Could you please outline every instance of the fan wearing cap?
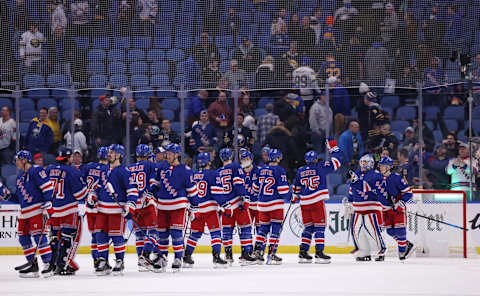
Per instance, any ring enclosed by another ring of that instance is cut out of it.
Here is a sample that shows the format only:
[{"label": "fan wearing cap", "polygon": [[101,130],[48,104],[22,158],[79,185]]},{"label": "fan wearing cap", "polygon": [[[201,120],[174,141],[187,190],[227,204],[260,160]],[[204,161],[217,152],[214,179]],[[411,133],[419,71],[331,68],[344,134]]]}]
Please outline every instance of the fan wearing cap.
[{"label": "fan wearing cap", "polygon": [[471,199],[469,187],[470,179],[470,175],[473,175],[473,179],[472,182],[475,183],[475,179],[478,173],[478,162],[474,159],[472,159],[472,163],[473,167],[470,167],[470,163],[469,148],[466,143],[460,142],[457,157],[450,159],[446,168],[445,169],[447,174],[451,176],[451,190],[459,190],[467,192],[467,196],[469,200]]},{"label": "fan wearing cap", "polygon": [[193,150],[197,152],[204,152],[207,147],[213,147],[216,143],[218,139],[216,130],[214,126],[209,122],[208,113],[207,109],[200,112],[200,120],[194,123],[192,130],[190,141],[189,143]]},{"label": "fan wearing cap", "polygon": [[53,237],[58,237],[51,242],[53,253],[57,255],[53,262],[56,266],[55,274],[63,275],[73,275],[79,267],[73,260],[76,253],[81,235],[81,218],[79,217],[78,202],[86,198],[88,194],[88,187],[83,181],[82,175],[80,171],[71,166],[72,162],[72,151],[64,146],[60,147],[56,158],[57,164],[47,166],[46,171],[53,185],[54,189],[52,204],[54,212],[51,217],[51,229],[53,233]]},{"label": "fan wearing cap", "polygon": [[[30,152],[26,150],[21,150],[16,155],[15,161],[17,168],[20,172],[17,177],[16,182],[16,192],[11,194],[3,185],[0,185],[0,201],[5,200],[20,204],[20,210],[18,222],[17,235],[27,261],[32,260],[35,255],[35,248],[34,244],[39,244],[38,248],[41,259],[45,265],[42,274],[47,275],[51,275],[53,270],[50,265],[52,256],[50,247],[46,236],[41,236],[41,232],[45,223],[43,217],[47,218],[53,211],[51,202],[53,190],[53,186],[46,173],[43,167],[32,165],[32,156]],[[36,258],[32,266],[19,272],[19,276],[23,278],[28,278],[39,277],[39,268]]]},{"label": "fan wearing cap", "polygon": [[[359,116],[359,122],[362,123],[360,127],[361,133],[363,139],[367,139],[368,135],[372,129],[374,131],[372,135],[378,134],[380,132],[375,130],[376,127],[384,123],[386,119],[386,116],[377,102],[377,94],[371,91],[365,83],[361,83],[360,92],[363,96],[363,100],[359,100],[357,108],[358,118]],[[362,89],[364,85],[365,89]]]},{"label": "fan wearing cap", "polygon": [[[95,273],[99,276],[109,275],[112,271],[114,275],[122,275],[124,268],[125,243],[123,235],[125,230],[126,219],[131,219],[135,212],[138,195],[138,190],[135,184],[130,181],[131,174],[127,168],[121,164],[126,151],[123,146],[119,144],[113,144],[109,147],[108,158],[110,165],[110,170],[106,171],[102,171],[98,183],[99,186],[89,195],[88,203],[91,204],[96,202],[98,211],[95,223],[95,227],[99,260]],[[115,265],[112,270],[108,263],[109,251],[109,241],[113,241],[115,256]]]},{"label": "fan wearing cap", "polygon": [[108,158],[109,148],[107,147],[100,147],[97,151],[97,162],[92,162],[84,166],[82,171],[84,180],[87,184],[88,190],[88,195],[86,205],[86,216],[88,225],[88,229],[92,236],[91,241],[91,255],[92,255],[94,270],[98,267],[99,260],[97,242],[95,230],[95,224],[98,211],[96,201],[89,196],[99,186],[100,177],[102,174],[102,172],[109,172]]},{"label": "fan wearing cap", "polygon": [[73,143],[73,147],[72,144],[72,139],[71,135],[70,130],[64,135],[64,139],[66,143],[66,145],[65,146],[75,151],[79,151],[82,156],[84,151],[87,151],[88,147],[87,144],[86,137],[82,130],[83,126],[83,121],[78,118],[74,120],[74,128]]},{"label": "fan wearing cap", "polygon": [[44,167],[44,157],[42,153],[38,153],[33,156],[33,161],[35,165],[42,167]]},{"label": "fan wearing cap", "polygon": [[115,108],[112,104],[112,99],[105,94],[99,97],[100,105],[93,111],[91,124],[92,130],[92,134],[95,140],[96,146],[107,146],[113,143],[117,143],[121,141],[122,137],[121,132],[123,131],[118,127],[122,126],[121,115],[119,108]]},{"label": "fan wearing cap", "polygon": [[[397,242],[399,259],[402,261],[404,260],[413,254],[413,243],[407,240],[407,232],[406,228],[407,224],[406,208],[406,204],[413,196],[413,191],[409,186],[406,179],[401,175],[391,171],[393,168],[394,163],[392,158],[388,157],[383,157],[378,164],[380,172],[382,173],[385,190],[381,191],[390,205],[384,205],[383,218],[384,221],[383,226],[387,230],[387,234],[391,236]],[[384,258],[384,256],[378,258]]]},{"label": "fan wearing cap", "polygon": [[171,236],[175,258],[172,267],[174,272],[179,271],[181,267],[184,247],[183,234],[187,206],[189,202],[194,203],[197,196],[197,187],[193,180],[193,172],[189,167],[181,163],[179,159],[182,152],[181,147],[177,144],[171,143],[166,148],[166,159],[169,164],[158,164],[157,172],[150,184],[157,200],[158,218],[157,224],[159,251],[165,261],[168,254],[169,238]]},{"label": "fan wearing cap", "polygon": [[[243,125],[245,114],[241,113],[238,113],[237,118],[237,144],[239,148],[251,149],[254,143],[254,138],[253,138],[251,130]],[[224,146],[229,148],[233,148],[235,135],[233,126],[224,134]]]}]

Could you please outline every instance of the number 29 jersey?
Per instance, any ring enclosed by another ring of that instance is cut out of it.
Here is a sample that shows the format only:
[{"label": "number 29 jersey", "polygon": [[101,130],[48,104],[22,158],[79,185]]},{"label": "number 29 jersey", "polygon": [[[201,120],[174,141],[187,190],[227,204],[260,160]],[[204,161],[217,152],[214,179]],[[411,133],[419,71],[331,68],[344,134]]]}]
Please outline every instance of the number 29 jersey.
[{"label": "number 29 jersey", "polygon": [[218,211],[218,205],[217,199],[222,192],[222,188],[217,185],[216,180],[216,176],[217,174],[215,170],[205,169],[194,172],[193,176],[193,180],[196,185],[197,189],[197,198],[191,201],[192,205],[198,207],[198,213],[206,213],[212,211]]},{"label": "number 29 jersey", "polygon": [[280,166],[266,166],[260,169],[258,177],[258,183],[257,187],[259,188],[257,208],[258,212],[266,212],[283,209],[284,199],[290,199],[290,194],[291,194],[285,170]]},{"label": "number 29 jersey", "polygon": [[155,205],[154,199],[147,199],[145,192],[152,192],[151,186],[154,182],[153,178],[154,179],[156,175],[157,164],[149,161],[142,161],[135,163],[128,166],[127,169],[130,173],[130,183],[136,186],[138,190],[138,198],[136,204],[136,208],[139,209],[143,208],[147,206],[147,204],[151,204]]}]

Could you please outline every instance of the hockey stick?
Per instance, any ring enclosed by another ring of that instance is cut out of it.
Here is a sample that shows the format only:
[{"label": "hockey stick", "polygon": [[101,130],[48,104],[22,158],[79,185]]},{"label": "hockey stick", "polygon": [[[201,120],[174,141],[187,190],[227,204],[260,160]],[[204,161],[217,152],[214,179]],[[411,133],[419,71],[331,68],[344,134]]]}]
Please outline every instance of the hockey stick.
[{"label": "hockey stick", "polygon": [[192,214],[187,208],[186,210],[187,216],[186,221],[183,232],[183,246],[185,249],[187,235],[188,223],[189,225],[191,218],[191,214]]},{"label": "hockey stick", "polygon": [[34,252],[33,254],[34,256],[26,263],[22,265],[15,267],[14,269],[17,271],[25,269],[31,267],[34,263],[36,259],[37,252],[39,248],[41,242],[43,238],[46,233],[46,227],[50,220],[51,219],[47,219],[43,225],[42,227],[41,234],[40,236]]},{"label": "hockey stick", "polygon": [[285,216],[282,222],[280,227],[280,231],[278,236],[276,239],[271,252],[269,250],[269,254],[267,256],[266,264],[268,265],[271,259],[271,257],[274,253],[276,247],[280,238],[281,233],[283,229],[283,226],[287,218],[289,213],[292,206],[292,205],[291,201],[290,204],[288,208]]},{"label": "hockey stick", "polygon": [[470,230],[469,229],[453,224],[446,222],[442,221],[429,217],[419,214],[415,212],[405,211],[409,214],[415,215],[415,216],[423,218],[427,220],[435,221],[435,222],[443,224],[459,229],[466,231]]}]

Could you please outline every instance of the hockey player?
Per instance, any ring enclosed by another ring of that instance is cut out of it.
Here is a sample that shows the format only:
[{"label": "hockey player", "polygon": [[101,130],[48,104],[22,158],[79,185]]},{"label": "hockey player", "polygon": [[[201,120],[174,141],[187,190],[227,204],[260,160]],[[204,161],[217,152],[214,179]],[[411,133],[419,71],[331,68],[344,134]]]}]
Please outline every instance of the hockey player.
[{"label": "hockey player", "polygon": [[244,183],[245,176],[243,171],[239,164],[233,162],[233,152],[228,148],[224,148],[219,151],[219,156],[223,164],[223,166],[217,170],[217,184],[223,188],[221,196],[217,199],[220,205],[220,210],[222,213],[222,218],[223,243],[227,262],[231,265],[233,262],[233,253],[232,249],[233,239],[233,229],[237,226],[240,228],[239,233],[242,252],[241,251],[240,264],[244,265],[255,264],[255,258],[251,256],[252,248],[251,218],[248,211],[249,205],[249,200],[245,190]]},{"label": "hockey player", "polygon": [[256,242],[258,239],[260,224],[257,207],[258,195],[258,176],[260,168],[254,165],[253,161],[253,157],[252,153],[245,149],[241,149],[240,154],[241,166],[244,171],[245,175],[245,182],[244,184],[247,195],[249,198],[249,210],[250,216],[252,220],[252,226],[254,222],[255,228],[255,232],[257,236]]},{"label": "hockey player", "polygon": [[[32,265],[25,269],[19,271],[19,276],[23,278],[35,278],[39,277],[39,268],[35,254],[35,248],[32,242],[32,237],[38,248],[40,256],[45,265],[41,273],[47,277],[53,274],[54,268],[51,263],[51,249],[46,236],[42,231],[45,229],[45,225],[53,211],[51,202],[53,190],[53,186],[44,169],[39,166],[32,165],[33,160],[30,151],[22,150],[16,154],[16,165],[20,172],[16,180],[16,193],[11,195],[6,187],[0,184],[0,199],[9,201],[19,203],[20,207],[20,215],[18,221],[18,237],[27,261],[34,260]],[[43,216],[45,216],[46,222]]]},{"label": "hockey player", "polygon": [[[130,182],[130,174],[127,168],[121,165],[122,159],[125,153],[123,145],[113,144],[109,148],[109,155],[110,171],[102,171],[99,182],[99,187],[89,195],[89,203],[95,203],[98,199],[98,213],[96,219],[95,228],[99,258],[98,266],[95,272],[98,276],[109,275],[112,271],[114,275],[122,275],[124,268],[124,262],[125,244],[123,236],[125,229],[125,219],[131,219],[134,214],[138,197],[138,190],[134,184]],[[109,239],[113,242],[116,261],[113,270],[108,263],[109,247]]]},{"label": "hockey player", "polygon": [[172,266],[174,272],[179,271],[182,265],[183,249],[183,232],[185,224],[185,216],[188,201],[197,198],[197,189],[193,181],[193,173],[189,167],[179,162],[179,157],[181,153],[181,147],[177,144],[171,143],[166,148],[166,157],[168,162],[167,166],[162,165],[158,167],[156,176],[152,181],[153,190],[157,201],[158,216],[157,227],[160,249],[160,262],[156,262],[154,268],[160,267],[161,271],[165,271],[166,262],[165,258],[168,254],[169,236],[171,236],[173,248],[175,256]]},{"label": "hockey player", "polygon": [[381,233],[380,226],[382,223],[382,207],[385,203],[383,197],[375,192],[382,190],[381,185],[383,177],[378,171],[374,170],[374,159],[369,155],[365,155],[358,161],[361,171],[357,172],[350,171],[350,188],[348,197],[344,198],[343,202],[345,207],[345,217],[351,216],[350,224],[350,228],[355,248],[352,252],[357,261],[371,261],[371,253],[375,256],[377,261],[383,261],[386,248]]},{"label": "hockey player", "polygon": [[200,152],[197,157],[197,162],[199,170],[194,173],[193,178],[198,191],[198,198],[193,201],[191,211],[193,216],[191,222],[191,233],[187,240],[185,252],[183,259],[183,267],[192,267],[194,263],[191,257],[198,241],[202,235],[206,225],[210,233],[214,267],[226,267],[227,262],[220,257],[222,240],[221,239],[221,231],[218,213],[218,204],[215,197],[223,191],[216,183],[216,171],[210,169],[211,155],[207,152]]},{"label": "hockey player", "polygon": [[[89,194],[96,189],[99,185],[99,180],[102,172],[108,172],[109,168],[108,161],[108,155],[109,151],[108,147],[100,147],[97,151],[98,162],[93,162],[88,164],[84,166],[83,171],[83,176],[84,180],[87,184]],[[91,254],[93,259],[94,265],[95,270],[98,266],[99,258],[96,238],[95,225],[96,218],[98,211],[95,203],[89,204],[87,199],[86,210],[85,214],[87,218],[88,229],[92,236],[91,241]],[[92,198],[88,200],[93,201]]]},{"label": "hockey player", "polygon": [[[149,146],[145,144],[139,144],[136,149],[137,162],[127,167],[131,175],[130,179],[136,186],[138,190],[139,198],[136,203],[136,208],[134,217],[136,222],[146,233],[151,238],[157,239],[157,235],[156,226],[157,218],[156,203],[150,189],[150,179],[155,178],[156,166],[153,162],[148,161],[151,151]],[[153,244],[145,236],[143,232],[135,226],[134,226],[136,238],[136,249],[138,257],[138,270],[141,272],[153,270],[153,264],[150,258],[153,248]]]},{"label": "hockey player", "polygon": [[78,267],[73,260],[78,250],[82,227],[78,209],[78,201],[85,199],[88,194],[88,187],[83,181],[81,171],[72,166],[72,151],[64,147],[60,147],[56,159],[58,164],[47,166],[46,171],[54,188],[54,192],[52,201],[53,213],[51,216],[51,229],[54,238],[51,243],[53,254],[55,255],[54,262],[56,266],[55,274],[64,275],[74,275]]},{"label": "hockey player", "polygon": [[315,242],[315,263],[330,263],[331,257],[324,254],[325,231],[326,221],[325,200],[330,198],[326,179],[327,175],[337,170],[340,166],[340,154],[336,140],[327,141],[327,147],[331,154],[331,160],[319,163],[316,151],[310,151],[305,154],[305,160],[307,165],[300,168],[297,172],[296,179],[294,185],[294,192],[291,202],[295,203],[300,199],[300,205],[304,227],[302,234],[302,242],[300,246],[299,259],[299,263],[312,263],[312,258],[309,254],[310,245],[313,235]]},{"label": "hockey player", "polygon": [[276,250],[281,230],[281,224],[283,220],[283,215],[284,199],[290,199],[291,194],[287,179],[286,172],[279,164],[282,158],[282,154],[280,150],[276,149],[270,149],[269,154],[269,165],[261,168],[258,177],[258,184],[259,190],[257,207],[259,212],[260,230],[259,235],[260,241],[255,242],[255,252],[256,258],[259,264],[263,264],[264,260],[263,256],[268,235],[270,232],[269,247],[268,253],[271,257],[269,264],[281,265],[282,259],[276,255]]},{"label": "hockey player", "polygon": [[383,157],[378,164],[380,172],[381,172],[384,178],[384,186],[386,190],[382,191],[385,197],[391,204],[387,206],[384,206],[383,219],[383,225],[386,229],[387,234],[394,238],[398,246],[399,259],[402,261],[409,257],[412,253],[414,244],[407,240],[407,233],[406,228],[407,224],[406,207],[405,203],[409,201],[413,197],[413,193],[405,178],[398,174],[390,171],[392,170],[394,162],[390,157]]}]

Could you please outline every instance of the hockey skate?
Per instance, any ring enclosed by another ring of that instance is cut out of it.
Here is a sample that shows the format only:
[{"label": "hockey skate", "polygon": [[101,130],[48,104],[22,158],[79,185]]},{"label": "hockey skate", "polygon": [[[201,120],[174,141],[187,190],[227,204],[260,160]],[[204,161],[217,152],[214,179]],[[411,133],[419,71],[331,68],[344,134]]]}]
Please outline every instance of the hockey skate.
[{"label": "hockey skate", "polygon": [[405,252],[400,254],[399,257],[400,260],[403,261],[410,257],[413,253],[414,248],[414,244],[409,241],[407,241],[406,251]]},{"label": "hockey skate", "polygon": [[99,259],[97,258],[98,259],[93,259],[93,263],[94,269],[95,270],[98,268],[99,264]]},{"label": "hockey skate", "polygon": [[317,250],[315,254],[315,264],[329,264],[331,259],[331,257],[325,254],[324,254],[323,250]]},{"label": "hockey skate", "polygon": [[233,266],[232,265],[234,261],[233,258],[233,254],[232,247],[230,246],[224,248],[225,252],[225,259],[229,265],[229,266]]},{"label": "hockey skate", "polygon": [[172,264],[172,270],[175,274],[175,272],[179,272],[181,268],[182,264],[182,260],[179,258],[175,258],[173,263]]},{"label": "hockey skate", "polygon": [[152,259],[153,265],[153,272],[157,273],[161,273],[166,272],[167,262],[166,258],[162,255],[158,255],[156,254],[157,257],[153,260]]},{"label": "hockey skate", "polygon": [[282,258],[278,257],[276,254],[272,254],[271,256],[270,254],[270,260],[266,263],[269,265],[281,265],[282,263]]},{"label": "hockey skate", "polygon": [[115,276],[123,275],[124,265],[124,263],[122,259],[116,259],[116,262],[114,268],[112,270],[112,274]]},{"label": "hockey skate", "polygon": [[95,271],[95,274],[98,276],[105,276],[110,274],[111,272],[112,271],[110,266],[107,261],[103,258],[99,258],[98,261],[98,266]]},{"label": "hockey skate", "polygon": [[34,261],[32,265],[29,268],[25,269],[19,271],[19,276],[22,278],[38,278],[39,276],[39,268],[38,264],[37,259],[34,259]]},{"label": "hockey skate", "polygon": [[308,251],[300,249],[299,256],[299,263],[303,264],[308,263],[312,263],[312,261],[313,257],[309,255]]},{"label": "hockey skate", "polygon": [[53,276],[56,268],[55,264],[52,262],[48,263],[47,262],[44,266],[44,268],[41,272],[41,275],[46,278]]},{"label": "hockey skate", "polygon": [[186,268],[192,268],[194,264],[194,262],[192,258],[191,253],[187,250],[185,250],[183,260],[183,267]]},{"label": "hockey skate", "polygon": [[254,254],[253,252],[255,258],[258,265],[263,265],[265,261],[264,258],[264,251],[261,244],[257,242],[255,245],[255,249]]},{"label": "hockey skate", "polygon": [[385,256],[383,255],[378,255],[375,259],[376,262],[381,262],[385,261]]},{"label": "hockey skate", "polygon": [[152,271],[153,269],[153,262],[150,260],[148,255],[144,254],[145,255],[141,255],[138,259],[138,264],[137,264],[139,273],[140,272],[145,272]]},{"label": "hockey skate", "polygon": [[63,276],[68,276],[75,275],[76,270],[70,266],[65,267],[67,268],[58,271],[58,274],[56,270],[56,274]]},{"label": "hockey skate", "polygon": [[240,257],[239,258],[239,262],[241,266],[253,265],[256,264],[256,260],[255,258],[251,256],[251,254],[245,251],[242,251],[242,253]]},{"label": "hockey skate", "polygon": [[223,260],[218,253],[213,253],[213,260],[214,268],[227,268],[227,261]]},{"label": "hockey skate", "polygon": [[356,261],[363,262],[367,261],[371,261],[371,257],[369,254],[368,256],[360,257],[356,257]]}]

